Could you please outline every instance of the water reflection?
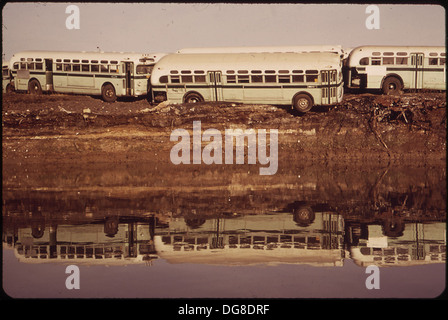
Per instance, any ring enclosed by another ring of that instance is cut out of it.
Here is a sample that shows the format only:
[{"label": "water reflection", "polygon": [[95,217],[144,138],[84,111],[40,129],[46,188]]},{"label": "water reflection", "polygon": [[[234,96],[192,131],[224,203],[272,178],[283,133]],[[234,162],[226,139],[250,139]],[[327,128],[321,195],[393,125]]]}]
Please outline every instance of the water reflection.
[{"label": "water reflection", "polygon": [[[290,297],[320,297],[365,294],[365,266],[395,267],[386,270],[401,270],[403,266],[421,266],[425,268],[446,264],[446,180],[445,167],[420,166],[410,167],[355,167],[302,166],[290,167],[280,166],[276,176],[260,176],[245,167],[208,168],[186,167],[182,173],[152,165],[125,163],[113,167],[94,164],[87,167],[59,166],[57,172],[51,165],[38,167],[14,165],[3,167],[3,248],[15,258],[4,261],[9,289],[17,296],[30,296],[30,292],[21,290],[23,275],[39,270],[41,277],[51,273],[51,267],[73,264],[81,266],[118,266],[121,280],[130,277],[134,283],[128,287],[125,282],[119,291],[107,286],[109,279],[83,292],[86,296],[102,297],[115,290],[117,296],[136,293],[140,296],[211,297],[271,296]],[[424,285],[391,295],[431,296],[440,293],[441,273],[430,273],[427,280],[418,269],[406,268],[404,274],[413,279],[420,277]],[[349,283],[356,277],[356,294],[350,284],[345,290],[325,280],[316,287],[312,275],[324,279],[330,271],[343,270],[331,281]],[[55,281],[52,277],[48,281],[56,284],[41,294],[42,285],[36,284],[37,293],[31,296],[54,296],[65,279]],[[241,292],[241,286],[231,287],[235,273],[222,270],[239,266],[240,282],[244,281],[248,291]],[[134,279],[128,273],[130,268],[140,266],[152,271],[141,273]],[[83,272],[83,279],[96,280],[95,269]],[[213,291],[205,279],[211,278],[223,291]],[[148,292],[146,285],[160,282],[158,291]],[[192,267],[199,275],[186,285],[183,279],[191,279]],[[259,282],[246,267],[265,280]],[[400,282],[389,287],[400,288],[405,284]],[[26,271],[14,271],[20,266],[27,266]],[[99,293],[89,293],[100,287],[105,288]],[[362,274],[355,276],[351,265]],[[177,281],[171,280],[173,273],[178,275]],[[259,266],[271,266],[260,271]],[[430,293],[423,288],[435,288]],[[208,268],[220,268],[219,272]]]},{"label": "water reflection", "polygon": [[215,213],[211,216],[194,214],[152,213],[150,208],[136,212],[122,208],[118,214],[103,210],[93,201],[81,211],[69,207],[55,215],[50,212],[59,205],[50,201],[41,202],[37,199],[22,199],[18,201],[4,201],[3,241],[7,248],[14,249],[15,256],[23,263],[56,262],[82,264],[101,264],[114,265],[140,263],[150,264],[154,259],[164,259],[170,263],[191,263],[225,265],[277,264],[281,263],[308,264],[319,266],[342,266],[345,258],[351,259],[358,265],[400,266],[430,263],[444,263],[446,259],[445,214],[440,210],[422,210],[418,202],[410,201],[410,194],[393,196],[390,207],[383,207],[372,214],[361,216],[355,212],[367,213],[361,204],[354,204],[346,208],[336,208],[324,203],[293,202],[287,205],[283,210],[254,214],[244,214],[224,212]]}]

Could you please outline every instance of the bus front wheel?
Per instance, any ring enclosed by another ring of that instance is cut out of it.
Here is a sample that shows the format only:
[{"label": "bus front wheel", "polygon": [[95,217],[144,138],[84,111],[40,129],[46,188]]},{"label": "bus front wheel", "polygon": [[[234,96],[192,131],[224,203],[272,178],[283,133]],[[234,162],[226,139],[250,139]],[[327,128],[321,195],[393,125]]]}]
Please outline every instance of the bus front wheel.
[{"label": "bus front wheel", "polygon": [[40,83],[36,80],[34,79],[30,81],[28,85],[28,90],[29,94],[37,95],[38,94],[42,94],[42,89]]},{"label": "bus front wheel", "polygon": [[184,102],[187,103],[197,103],[202,102],[204,101],[203,97],[200,94],[193,92],[188,94],[184,97]]},{"label": "bus front wheel", "polygon": [[106,102],[115,102],[117,98],[114,86],[110,84],[105,84],[102,88],[102,99]]},{"label": "bus front wheel", "polygon": [[402,89],[402,85],[400,80],[394,77],[388,77],[390,78],[386,78],[383,84],[382,89],[383,93],[387,95],[395,95],[400,94],[400,93]]},{"label": "bus front wheel", "polygon": [[306,112],[310,111],[313,106],[313,103],[311,98],[306,94],[299,94],[294,97],[294,108],[298,111],[302,113],[306,113]]}]

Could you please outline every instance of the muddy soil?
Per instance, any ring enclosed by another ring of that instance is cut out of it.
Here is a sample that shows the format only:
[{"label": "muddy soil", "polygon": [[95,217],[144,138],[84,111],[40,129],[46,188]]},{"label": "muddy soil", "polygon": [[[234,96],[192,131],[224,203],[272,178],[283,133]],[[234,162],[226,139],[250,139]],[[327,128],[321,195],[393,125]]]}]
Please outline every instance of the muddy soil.
[{"label": "muddy soil", "polygon": [[4,94],[2,99],[3,161],[15,163],[19,161],[33,162],[102,161],[111,162],[135,160],[165,163],[170,161],[169,152],[176,142],[170,142],[170,133],[177,128],[183,128],[191,132],[193,121],[201,121],[202,130],[214,128],[223,132],[229,128],[278,130],[279,163],[294,163],[298,161],[324,162],[333,161],[374,161],[425,162],[429,161],[444,162],[446,158],[446,94],[437,92],[422,92],[390,96],[369,93],[359,94],[346,94],[343,103],[329,107],[316,107],[305,115],[300,115],[290,107],[267,105],[247,105],[230,103],[170,104],[166,102],[156,106],[149,104],[146,99],[121,99],[114,103],[106,103],[97,97],[55,94],[31,95],[20,93]]}]

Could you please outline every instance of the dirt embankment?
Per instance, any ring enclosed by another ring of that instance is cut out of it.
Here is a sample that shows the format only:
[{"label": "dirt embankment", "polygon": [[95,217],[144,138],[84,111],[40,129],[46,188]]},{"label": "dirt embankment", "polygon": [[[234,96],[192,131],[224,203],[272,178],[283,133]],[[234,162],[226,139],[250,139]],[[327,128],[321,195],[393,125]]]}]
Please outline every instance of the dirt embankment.
[{"label": "dirt embankment", "polygon": [[144,99],[120,100],[111,104],[94,97],[69,95],[43,95],[37,96],[15,93],[3,95],[2,118],[3,140],[3,162],[29,161],[33,162],[46,161],[70,162],[91,161],[119,162],[131,160],[165,162],[170,162],[169,152],[176,142],[170,141],[170,134],[176,127],[192,131],[193,121],[201,121],[202,130],[214,128],[223,132],[229,128],[278,130],[279,163],[293,163],[297,161],[357,161],[444,162],[446,151],[446,93],[425,92],[421,93],[408,93],[398,96],[387,96],[376,94],[347,94],[342,103],[331,107],[316,107],[306,115],[299,115],[289,107],[215,103],[172,105],[165,103],[153,107]]}]

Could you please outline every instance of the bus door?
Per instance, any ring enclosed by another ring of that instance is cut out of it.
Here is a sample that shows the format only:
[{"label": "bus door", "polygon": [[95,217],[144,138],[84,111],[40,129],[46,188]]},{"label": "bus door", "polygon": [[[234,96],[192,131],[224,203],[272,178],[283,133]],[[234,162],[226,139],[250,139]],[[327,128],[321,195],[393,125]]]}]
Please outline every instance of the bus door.
[{"label": "bus door", "polygon": [[322,70],[321,73],[322,95],[322,104],[330,104],[337,103],[337,70]]},{"label": "bus door", "polygon": [[410,55],[412,68],[411,75],[411,82],[410,89],[421,89],[423,86],[423,68],[424,54],[422,53],[411,53]]},{"label": "bus door", "polygon": [[134,95],[134,74],[133,69],[134,71],[134,66],[133,62],[125,62],[125,92],[127,96],[131,96]]},{"label": "bus door", "polygon": [[48,91],[53,91],[53,60],[51,59],[45,59],[45,66],[46,84],[46,88],[44,88]]},{"label": "bus door", "polygon": [[223,101],[222,90],[222,73],[219,71],[210,71],[207,73],[207,77],[210,89],[210,100],[213,101]]}]

